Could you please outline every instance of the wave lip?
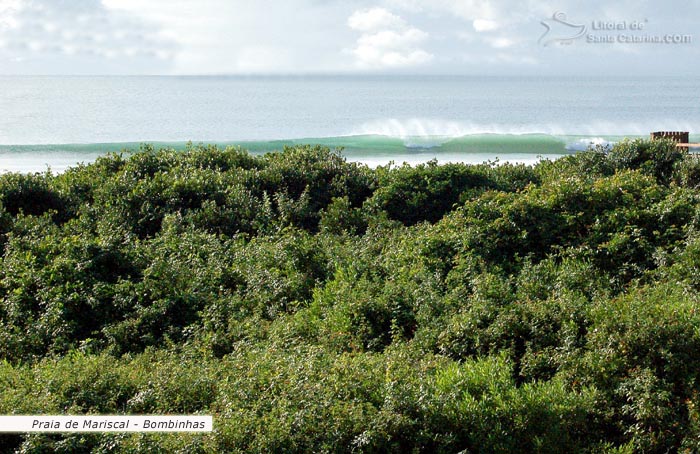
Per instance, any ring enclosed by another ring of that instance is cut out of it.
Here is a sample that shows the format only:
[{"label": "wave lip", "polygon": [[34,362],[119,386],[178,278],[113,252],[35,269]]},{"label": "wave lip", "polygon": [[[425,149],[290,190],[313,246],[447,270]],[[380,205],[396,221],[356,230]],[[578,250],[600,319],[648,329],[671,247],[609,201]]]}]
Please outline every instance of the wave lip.
[{"label": "wave lip", "polygon": [[365,123],[351,132],[348,136],[380,136],[397,138],[403,140],[406,146],[412,148],[428,148],[440,145],[453,139],[471,136],[490,135],[506,136],[515,135],[551,134],[562,133],[551,128],[538,128],[527,126],[510,126],[494,124],[488,125],[436,119],[425,119],[417,118],[402,120],[390,118]]},{"label": "wave lip", "polygon": [[370,135],[392,137],[403,140],[407,146],[419,146],[424,143],[439,145],[451,139],[477,135],[517,136],[524,135],[547,135],[562,138],[568,142],[571,150],[587,149],[589,137],[593,145],[615,142],[624,137],[647,137],[652,130],[674,130],[693,131],[693,127],[689,122],[665,120],[637,122],[600,120],[578,123],[509,123],[511,124],[449,120],[435,118],[410,118],[406,119],[384,118],[366,122],[351,131],[347,136]]}]

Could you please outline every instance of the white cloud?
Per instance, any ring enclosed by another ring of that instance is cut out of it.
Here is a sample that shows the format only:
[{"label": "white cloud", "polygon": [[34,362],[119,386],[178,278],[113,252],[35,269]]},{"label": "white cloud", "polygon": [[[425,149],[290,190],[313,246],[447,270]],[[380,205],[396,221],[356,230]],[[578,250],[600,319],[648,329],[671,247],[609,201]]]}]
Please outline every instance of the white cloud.
[{"label": "white cloud", "polygon": [[14,10],[18,9],[21,5],[21,1],[19,0],[0,0],[0,14],[2,14],[8,11]]},{"label": "white cloud", "polygon": [[347,23],[350,28],[364,32],[382,29],[389,29],[404,28],[406,25],[405,20],[383,8],[376,7],[368,9],[355,11],[348,19]]},{"label": "white cloud", "polygon": [[414,46],[427,38],[428,34],[418,29],[412,28],[402,32],[386,31],[363,35],[358,39],[357,46],[353,51],[359,67],[366,68],[399,67],[420,65],[431,60],[433,56],[427,52]]},{"label": "white cloud", "polygon": [[382,31],[374,34],[363,34],[358,40],[358,46],[389,49],[407,49],[414,45],[419,43],[427,38],[428,34],[416,28],[412,28],[402,32],[398,32],[389,30]]},{"label": "white cloud", "polygon": [[[498,28],[502,29],[513,24],[531,23],[535,19],[553,14],[552,6],[540,0],[432,0],[428,2],[421,0],[384,0],[385,4],[391,5],[400,10],[411,12],[418,10],[425,15],[435,14],[459,19],[471,24],[476,31],[490,31]],[[568,7],[575,4],[572,0],[561,0],[554,10]]]},{"label": "white cloud", "polygon": [[17,15],[18,12],[21,7],[21,4],[19,0],[0,0],[0,30],[5,29],[12,29],[17,28],[20,24]]},{"label": "white cloud", "polygon": [[415,27],[410,27],[402,18],[382,8],[371,8],[373,9],[356,11],[348,18],[348,27],[365,32],[357,39],[356,47],[351,51],[355,58],[356,66],[362,69],[376,69],[410,67],[424,64],[433,59],[433,55],[418,46],[428,38],[429,34]]},{"label": "white cloud", "polygon": [[[51,73],[55,72],[90,73],[100,72],[106,68],[118,68],[122,71],[134,70],[151,71],[155,68],[163,68],[163,60],[155,57],[157,53],[172,53],[175,47],[171,41],[160,39],[151,32],[152,25],[139,18],[122,12],[114,13],[106,10],[100,0],[85,0],[78,2],[57,2],[53,0],[0,0],[0,41],[4,42],[0,56],[0,61],[19,62],[29,62],[32,66],[19,66],[3,65],[5,71]],[[57,61],[61,69],[57,71],[51,68]]]},{"label": "white cloud", "polygon": [[384,0],[384,3],[390,7],[399,9],[413,13],[419,13],[424,11],[424,6],[422,2],[424,0]]},{"label": "white cloud", "polygon": [[389,52],[385,53],[382,57],[381,64],[386,67],[399,67],[420,65],[428,62],[433,59],[434,56],[421,49],[409,53]]},{"label": "white cloud", "polygon": [[[404,69],[408,71],[432,61],[424,70],[444,73],[479,71],[489,65],[532,65],[534,56],[554,69],[587,68],[602,61],[624,72],[629,64],[643,65],[641,55],[667,55],[664,62],[691,61],[699,46],[587,46],[582,43],[546,53],[536,43],[543,30],[539,22],[560,9],[580,23],[593,19],[630,20],[650,18],[648,33],[684,32],[695,35],[694,21],[700,14],[700,4],[683,2],[684,15],[673,14],[674,10],[652,2],[590,0],[584,5],[573,0],[558,0],[557,6],[538,0],[328,0],[142,0],[0,0],[0,74],[31,73],[119,73],[202,74],[332,72]],[[475,57],[477,64],[467,65],[461,56],[466,53]],[[671,0],[672,4],[680,5],[681,0]]]},{"label": "white cloud", "polygon": [[478,32],[482,32],[491,31],[495,30],[499,28],[499,23],[493,20],[480,18],[481,19],[475,19],[472,23],[474,30]]},{"label": "white cloud", "polygon": [[481,20],[494,20],[503,17],[504,9],[510,7],[504,1],[482,0],[436,0],[435,6],[456,16],[470,21]]},{"label": "white cloud", "polygon": [[505,37],[499,37],[489,41],[492,47],[499,49],[507,48],[511,47],[515,45],[515,41],[513,39]]},{"label": "white cloud", "polygon": [[351,9],[341,2],[320,2],[316,0],[272,0],[264,2],[257,0],[147,0],[102,0],[104,4],[116,11],[126,11],[148,19],[158,25],[159,35],[177,42],[180,49],[173,57],[173,73],[186,74],[277,73],[339,71],[348,69],[351,64],[341,58],[340,51],[352,36],[350,28],[339,26],[346,22]]}]

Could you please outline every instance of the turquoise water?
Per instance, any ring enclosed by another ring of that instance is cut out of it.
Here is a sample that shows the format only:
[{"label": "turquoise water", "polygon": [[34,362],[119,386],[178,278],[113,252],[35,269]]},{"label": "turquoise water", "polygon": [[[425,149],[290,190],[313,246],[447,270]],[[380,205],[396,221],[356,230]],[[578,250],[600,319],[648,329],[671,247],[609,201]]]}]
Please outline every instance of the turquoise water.
[{"label": "turquoise water", "polygon": [[[347,159],[377,165],[391,161],[417,163],[437,158],[439,162],[481,162],[488,160],[535,162],[541,157],[553,158],[585,149],[592,143],[605,145],[627,137],[646,137],[652,130],[686,130],[700,133],[699,78],[613,78],[609,77],[553,78],[402,76],[283,76],[274,77],[0,77],[0,170],[22,171],[61,170],[78,162],[89,162],[105,152],[137,148],[139,143],[147,142],[182,148],[187,141],[239,145],[258,153],[280,149],[284,144],[315,143],[344,148]],[[695,133],[691,140],[700,141]]]}]

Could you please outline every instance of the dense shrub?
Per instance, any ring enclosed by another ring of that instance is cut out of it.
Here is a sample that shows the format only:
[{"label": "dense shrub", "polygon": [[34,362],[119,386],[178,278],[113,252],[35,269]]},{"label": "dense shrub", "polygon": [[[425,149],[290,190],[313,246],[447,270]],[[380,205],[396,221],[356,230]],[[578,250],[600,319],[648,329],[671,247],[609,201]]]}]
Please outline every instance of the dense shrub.
[{"label": "dense shrub", "polygon": [[0,202],[8,214],[15,215],[21,213],[29,215],[40,215],[50,211],[55,211],[58,218],[64,219],[67,214],[64,198],[51,186],[53,178],[50,174],[30,174],[8,173],[0,176]]},{"label": "dense shrub", "polygon": [[0,413],[212,413],[216,430],[208,434],[19,434],[0,437],[0,452],[632,452],[655,453],[699,451],[700,300],[700,221],[697,161],[668,142],[626,141],[611,148],[600,148],[532,166],[506,164],[393,166],[372,169],[345,161],[339,152],[316,146],[298,146],[260,157],[239,149],[190,144],[183,153],[144,146],[139,152],[108,155],[60,174],[5,174],[0,179]]},{"label": "dense shrub", "polygon": [[698,393],[698,367],[700,344],[698,306],[697,294],[689,291],[684,285],[666,283],[658,286],[641,288],[622,297],[595,305],[591,313],[593,327],[588,334],[588,351],[583,355],[570,359],[571,365],[567,372],[583,383],[594,385],[605,394],[604,402],[608,407],[609,434],[631,439],[638,452],[667,452],[676,448],[686,441],[685,437],[695,435],[688,433],[694,413],[694,403]]},{"label": "dense shrub", "polygon": [[477,171],[473,167],[456,164],[450,164],[438,166],[436,161],[432,161],[427,164],[414,167],[406,165],[393,169],[389,168],[379,170],[379,188],[374,197],[373,202],[388,213],[389,217],[400,221],[406,225],[413,225],[421,221],[436,222],[458,202],[467,189],[485,187],[488,181],[485,175]]},{"label": "dense shrub", "polygon": [[660,140],[648,141],[640,139],[633,140],[625,140],[615,145],[610,152],[609,157],[616,169],[640,169],[646,173],[656,178],[659,183],[667,184],[672,178],[675,165],[682,160],[687,155],[687,151],[677,147],[674,141],[670,140]]}]

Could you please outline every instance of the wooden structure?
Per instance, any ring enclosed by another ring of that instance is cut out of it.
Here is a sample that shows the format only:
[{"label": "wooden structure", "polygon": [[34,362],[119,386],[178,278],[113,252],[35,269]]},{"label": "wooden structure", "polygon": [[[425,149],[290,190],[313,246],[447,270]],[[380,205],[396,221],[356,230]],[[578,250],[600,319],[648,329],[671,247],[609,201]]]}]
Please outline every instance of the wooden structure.
[{"label": "wooden structure", "polygon": [[662,138],[669,139],[673,140],[676,144],[677,147],[685,148],[687,149],[693,147],[700,147],[700,143],[689,143],[689,132],[685,131],[660,131],[656,132],[651,132],[651,140],[662,139]]},{"label": "wooden structure", "polygon": [[651,132],[651,140],[654,140],[662,138],[670,139],[678,143],[689,143],[689,132],[667,131],[661,131],[657,132]]}]

